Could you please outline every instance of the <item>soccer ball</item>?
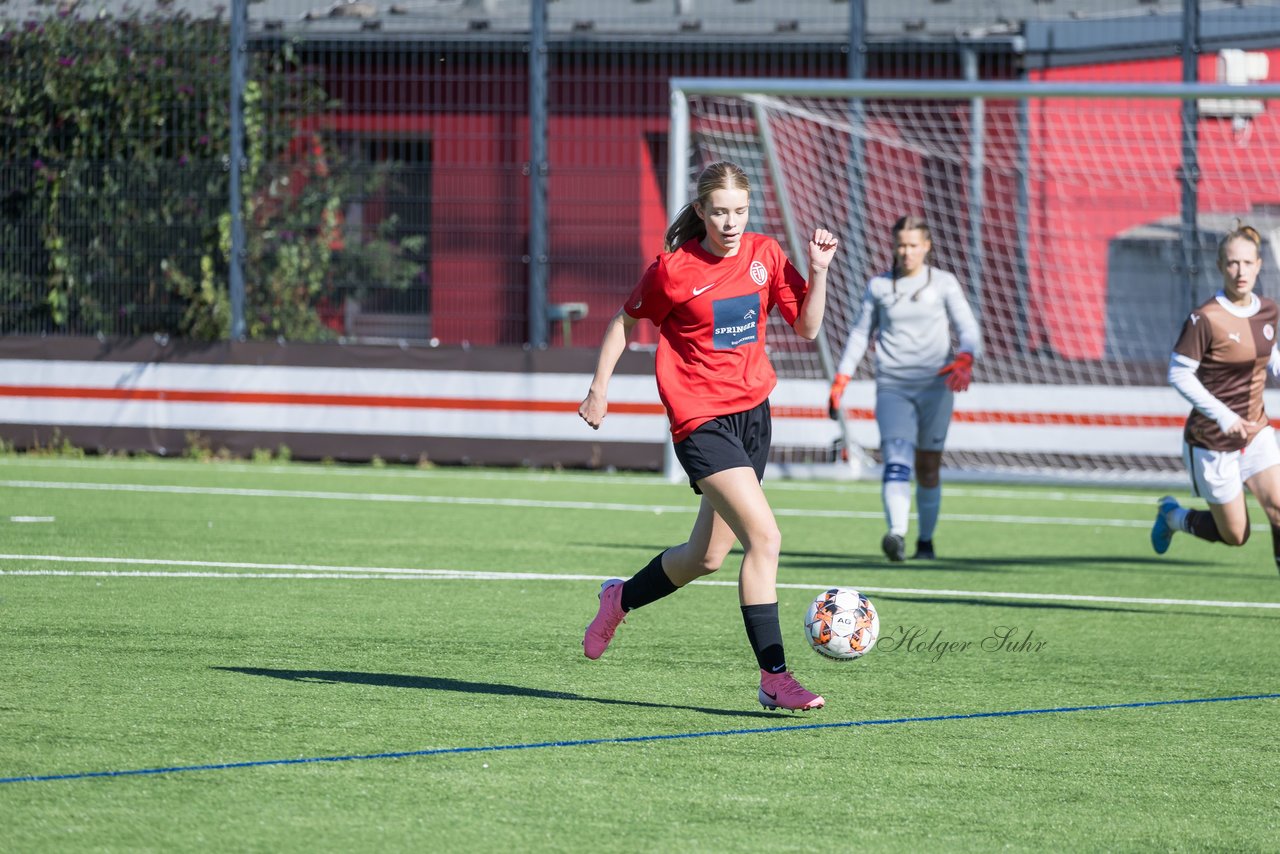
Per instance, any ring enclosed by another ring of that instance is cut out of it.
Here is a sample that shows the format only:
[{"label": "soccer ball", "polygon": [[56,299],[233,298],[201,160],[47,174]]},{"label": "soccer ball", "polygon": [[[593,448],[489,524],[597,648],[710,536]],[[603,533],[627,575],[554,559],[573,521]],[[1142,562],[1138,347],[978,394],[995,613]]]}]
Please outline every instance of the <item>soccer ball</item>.
[{"label": "soccer ball", "polygon": [[878,636],[879,622],[876,610],[868,598],[857,590],[846,588],[833,588],[818,595],[808,609],[805,624],[806,637],[814,650],[825,657],[835,660],[848,661],[859,658],[872,648]]}]

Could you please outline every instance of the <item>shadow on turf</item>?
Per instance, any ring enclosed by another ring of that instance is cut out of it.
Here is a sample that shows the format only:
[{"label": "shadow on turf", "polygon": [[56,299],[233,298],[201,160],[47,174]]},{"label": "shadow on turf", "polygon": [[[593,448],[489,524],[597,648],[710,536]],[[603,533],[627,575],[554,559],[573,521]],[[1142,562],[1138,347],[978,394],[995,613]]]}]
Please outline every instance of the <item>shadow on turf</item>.
[{"label": "shadow on turf", "polygon": [[255,676],[262,676],[291,681],[324,684],[342,683],[397,688],[404,688],[560,700],[580,701],[611,705],[684,710],[722,716],[776,718],[784,715],[778,712],[732,710],[591,697],[570,693],[494,683],[469,682],[447,678],[349,671],[282,670],[262,668],[213,666],[212,669]]},{"label": "shadow on turf", "polygon": [[[888,563],[883,555],[867,555],[844,553],[795,551],[786,549],[785,545],[779,569],[833,569],[838,570],[861,569],[906,569],[908,565]],[[992,569],[991,565],[1003,563],[1022,565],[1043,562],[1038,558],[1029,558],[1025,560],[991,560],[984,566],[982,561],[975,560],[965,561],[943,559],[927,564],[928,569],[942,571],[973,571],[980,570],[998,572],[1013,571],[1008,569]],[[605,544],[601,543],[576,543],[581,547],[635,550],[649,556],[637,562],[637,570],[655,553],[660,553],[671,546]],[[727,569],[736,567],[742,556],[741,546],[735,546],[723,565]],[[926,564],[908,562],[911,568],[924,568]]]},{"label": "shadow on turf", "polygon": [[1207,569],[1202,561],[1157,556],[1103,555],[1082,556],[1050,555],[994,558],[942,556],[932,561],[909,560],[900,564],[887,563],[882,556],[847,556],[841,565],[817,561],[796,561],[790,558],[793,553],[783,558],[779,569],[872,569],[918,571],[999,572],[1014,572],[1025,568],[1059,567],[1086,569],[1114,570],[1118,568],[1158,572],[1164,575],[1246,580],[1253,581],[1266,576],[1266,572],[1240,572]]},{"label": "shadow on turf", "polygon": [[[908,561],[901,563],[889,563],[882,554],[866,554],[801,551],[789,550],[784,547],[779,570],[865,570],[1008,573],[1031,567],[1068,567],[1091,568],[1122,566],[1134,568],[1153,569],[1173,575],[1254,580],[1259,577],[1257,573],[1247,573],[1206,570],[1204,562],[1165,556],[1109,555],[1074,556],[1060,554],[1013,557],[951,557],[944,555],[933,561]],[[649,556],[670,546],[579,543],[583,547],[635,550]],[[734,566],[742,552],[736,546],[726,563],[727,568]],[[637,569],[644,563],[638,560]]]}]

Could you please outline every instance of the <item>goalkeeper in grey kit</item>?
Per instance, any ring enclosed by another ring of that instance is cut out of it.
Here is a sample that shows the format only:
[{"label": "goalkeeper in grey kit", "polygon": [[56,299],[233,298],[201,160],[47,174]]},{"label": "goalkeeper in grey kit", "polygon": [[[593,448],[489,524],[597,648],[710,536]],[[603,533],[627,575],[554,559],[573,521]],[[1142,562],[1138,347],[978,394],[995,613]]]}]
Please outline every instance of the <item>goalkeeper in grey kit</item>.
[{"label": "goalkeeper in grey kit", "polygon": [[[843,393],[871,341],[875,337],[876,420],[880,435],[883,467],[882,496],[888,529],[882,540],[882,550],[891,561],[904,561],[911,503],[910,481],[915,474],[918,523],[915,559],[934,559],[933,536],[941,505],[940,469],[943,449],[952,413],[954,392],[968,389],[974,360],[981,355],[981,335],[977,322],[956,276],[929,264],[932,243],[928,225],[918,217],[904,216],[894,224],[894,271],[874,277],[866,287],[858,316],[851,329],[830,390],[829,408],[832,418],[838,417]],[[955,331],[959,345],[953,355],[951,330]]]}]

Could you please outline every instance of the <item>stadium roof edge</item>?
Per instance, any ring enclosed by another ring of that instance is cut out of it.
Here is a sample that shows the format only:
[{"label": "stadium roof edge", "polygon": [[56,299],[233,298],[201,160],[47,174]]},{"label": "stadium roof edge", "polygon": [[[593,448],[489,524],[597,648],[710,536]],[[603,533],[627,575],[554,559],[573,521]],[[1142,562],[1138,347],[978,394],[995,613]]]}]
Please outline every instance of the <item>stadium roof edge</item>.
[{"label": "stadium roof edge", "polygon": [[[1181,0],[898,0],[867,5],[867,47],[877,52],[974,47],[986,52],[1025,54],[1028,68],[1172,55],[1181,50]],[[548,41],[554,45],[611,46],[620,49],[677,50],[699,45],[752,48],[762,46],[845,45],[849,33],[850,0],[612,0],[548,0]],[[524,45],[529,32],[530,0],[250,0],[250,37],[260,43],[282,38],[303,38],[332,47],[344,43],[368,48],[379,42],[398,44],[426,42],[477,46]],[[1280,0],[1200,0],[1200,42],[1204,51],[1232,47],[1254,48],[1280,45]],[[185,15],[198,19],[225,18],[228,0],[2,0],[0,20],[19,21],[48,17],[68,9],[78,16]]]},{"label": "stadium roof edge", "polygon": [[[1084,64],[1122,57],[1131,59],[1180,53],[1182,41],[1182,21],[1179,15],[1154,15],[1139,19],[1123,18],[1109,20],[1027,21],[1024,34],[1028,68],[1047,67],[1064,64]],[[1274,11],[1266,25],[1257,17],[1247,18],[1227,9],[1201,13],[1199,43],[1201,51],[1212,52],[1228,47],[1245,49],[1280,46],[1280,10]]]}]

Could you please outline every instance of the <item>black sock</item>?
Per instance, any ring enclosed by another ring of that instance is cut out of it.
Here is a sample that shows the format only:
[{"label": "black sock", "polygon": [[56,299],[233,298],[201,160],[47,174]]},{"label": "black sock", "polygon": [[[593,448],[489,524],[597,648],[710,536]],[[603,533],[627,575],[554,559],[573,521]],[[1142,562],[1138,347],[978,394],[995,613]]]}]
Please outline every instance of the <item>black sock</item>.
[{"label": "black sock", "polygon": [[671,581],[662,568],[662,559],[665,549],[631,578],[624,583],[620,602],[624,611],[628,611],[644,606],[673,593],[678,589]]},{"label": "black sock", "polygon": [[772,603],[741,606],[745,626],[748,638],[761,670],[772,673],[783,672],[786,668],[786,662],[778,616],[778,603]]},{"label": "black sock", "polygon": [[1280,570],[1280,527],[1273,524],[1271,530],[1273,545],[1273,553],[1276,564],[1278,570]]},{"label": "black sock", "polygon": [[1188,532],[1201,539],[1211,542],[1221,542],[1222,538],[1211,512],[1198,510],[1188,510],[1186,520]]}]

